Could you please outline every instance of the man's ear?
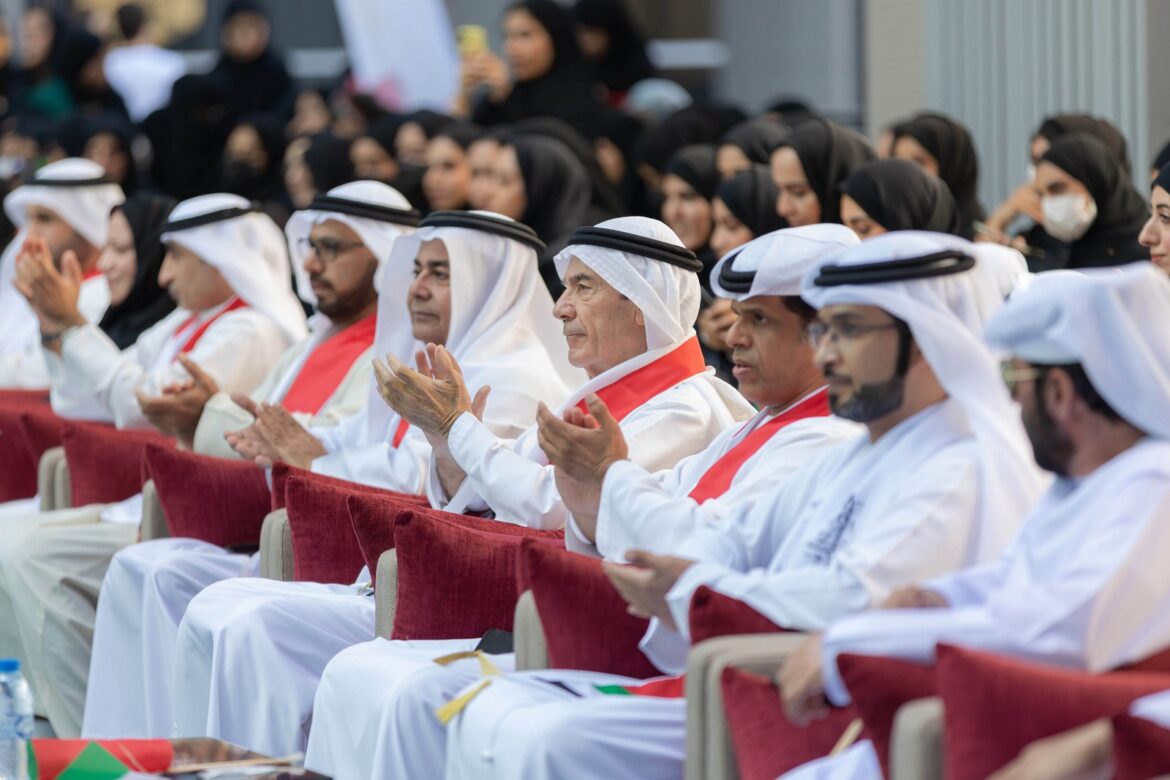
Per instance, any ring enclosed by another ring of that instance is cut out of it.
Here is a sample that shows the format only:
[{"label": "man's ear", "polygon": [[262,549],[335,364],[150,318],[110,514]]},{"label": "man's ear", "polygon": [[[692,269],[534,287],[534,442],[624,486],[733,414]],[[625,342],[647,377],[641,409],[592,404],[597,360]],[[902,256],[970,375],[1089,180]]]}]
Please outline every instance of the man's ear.
[{"label": "man's ear", "polygon": [[635,307],[635,323],[639,326],[645,328],[645,323],[644,316],[642,310],[639,308]]},{"label": "man's ear", "polygon": [[1045,372],[1044,376],[1038,380],[1041,384],[1040,400],[1045,406],[1045,410],[1054,421],[1061,423],[1067,422],[1073,413],[1075,405],[1078,399],[1070,375],[1061,368],[1052,368]]}]

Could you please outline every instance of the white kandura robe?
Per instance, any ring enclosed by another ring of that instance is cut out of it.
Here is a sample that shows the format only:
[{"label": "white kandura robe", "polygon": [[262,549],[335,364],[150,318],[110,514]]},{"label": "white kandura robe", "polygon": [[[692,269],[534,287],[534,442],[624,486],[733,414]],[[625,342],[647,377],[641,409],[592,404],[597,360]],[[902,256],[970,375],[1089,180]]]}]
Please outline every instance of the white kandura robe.
[{"label": "white kandura robe", "polygon": [[[190,379],[176,357],[195,329],[227,308],[227,302],[199,314],[194,323],[183,327],[192,314],[178,309],[141,334],[135,344],[122,351],[95,325],[86,325],[66,336],[60,356],[48,355],[53,410],[62,417],[110,421],[120,428],[150,428],[150,424],[141,409],[134,391],[159,396],[165,386]],[[228,393],[249,393],[258,386],[291,343],[275,322],[253,308],[242,308],[222,314],[207,328],[188,355]]]},{"label": "white kandura robe", "polygon": [[[1170,536],[1165,520],[1170,514],[1170,443],[1146,439],[1082,479],[1057,481],[1023,524],[1020,534],[1003,556],[992,562],[924,583],[947,598],[951,608],[922,610],[885,610],[848,617],[831,626],[824,636],[824,663],[827,694],[838,705],[851,700],[835,665],[841,652],[888,656],[924,663],[932,662],[937,643],[953,644],[1035,661],[1099,672],[1134,662],[1170,646],[1170,572],[1162,563]],[[840,756],[818,760],[784,775],[786,780],[817,780],[821,778],[868,778],[878,762],[870,742],[864,740]],[[1144,718],[1147,705],[1170,702],[1170,696],[1160,694],[1133,702],[1133,714]]]},{"label": "white kandura robe", "polygon": [[[202,588],[224,578],[258,575],[258,555],[242,555],[196,539],[170,538],[132,545],[116,553],[101,585],[90,666],[89,689],[81,733],[87,738],[167,738],[173,730],[171,695],[172,658],[178,624],[189,600]],[[314,431],[326,429],[354,415],[364,406],[372,376],[371,347],[355,359],[343,379],[316,415],[295,412],[293,417]],[[339,331],[320,314],[310,322],[310,338],[287,351],[252,397],[256,400],[277,403],[287,393],[314,349]],[[238,457],[223,441],[223,432],[243,428],[253,420],[222,391],[208,400],[195,435],[195,451],[205,454]]]},{"label": "white kandura robe", "polygon": [[[453,646],[377,640],[342,651],[327,667],[314,703],[315,718],[306,759],[314,769],[340,777],[365,778],[411,776],[410,753],[386,735],[394,734],[396,719],[408,719],[419,725],[408,738],[442,745],[443,729],[434,719],[432,711],[468,681],[479,677],[476,661],[463,661],[444,669],[429,662]],[[796,421],[781,429],[739,467],[728,490],[717,499],[698,504],[687,496],[711,466],[752,432],[772,418],[763,411],[744,424],[732,424],[704,450],[676,464],[674,468],[653,473],[629,459],[613,465],[606,475],[601,510],[608,513],[621,504],[630,513],[631,527],[643,521],[655,526],[646,536],[646,546],[667,553],[673,548],[667,543],[655,544],[656,538],[669,539],[720,516],[722,507],[750,502],[803,465],[823,449],[858,433],[858,427],[839,418],[823,417]],[[514,667],[514,655],[492,657],[504,670]],[[633,543],[600,550],[613,559]],[[475,639],[461,643],[464,650],[475,646]],[[397,695],[408,687],[420,695]],[[404,714],[404,706],[426,714]],[[676,523],[683,527],[680,533],[671,526]]]},{"label": "white kandura robe", "polygon": [[[970,429],[955,402],[945,401],[906,420],[872,444],[865,434],[832,449],[724,524],[705,526],[676,554],[700,560],[683,574],[667,596],[677,624],[685,628],[691,595],[702,584],[748,603],[777,623],[803,630],[818,630],[842,614],[867,608],[883,600],[893,589],[971,563],[977,551],[980,483],[983,477]],[[685,707],[682,701],[588,695],[586,702],[534,687],[534,679],[607,682],[606,678],[568,670],[515,673],[493,683],[466,707],[449,733],[446,756],[432,755],[426,770],[436,777],[445,759],[448,777],[509,777],[513,771],[530,778],[565,777],[580,771],[585,756],[613,756],[604,763],[608,777],[677,777],[682,773],[685,750]],[[657,667],[671,673],[683,672],[688,642],[654,620],[641,646]],[[548,725],[529,734],[519,730],[536,719]],[[635,723],[638,717],[647,720],[644,730]]]},{"label": "white kandura robe", "polygon": [[[255,579],[216,583],[192,600],[180,627],[175,695],[177,734],[214,736],[264,752],[281,755],[304,747],[316,686],[327,663],[342,649],[374,639],[374,606],[372,598],[358,595],[354,586],[329,586],[310,583],[282,583],[275,589]],[[706,373],[661,393],[626,416],[622,428],[636,457],[642,436],[654,436],[653,454],[661,460],[647,464],[652,468],[668,467],[671,451],[679,455],[702,447],[732,420],[721,397],[712,400]],[[291,720],[258,718],[256,712],[289,712]],[[499,440],[473,418],[476,428],[495,445]],[[476,640],[454,640],[442,646],[460,649]],[[513,450],[500,448],[494,453],[506,452],[511,467],[519,461]],[[546,477],[546,468],[528,461],[540,481]],[[535,440],[535,434],[526,431],[519,441]],[[244,612],[228,605],[249,604]],[[249,691],[248,697],[240,697],[241,686]],[[518,491],[513,481],[507,495]]]},{"label": "white kandura robe", "polygon": [[[114,553],[135,541],[141,500],[131,499],[119,505],[75,508],[8,518],[5,526],[13,530],[0,540],[0,608],[13,610],[0,616],[17,627],[24,658],[55,731],[62,736],[80,734],[95,605],[102,578]],[[54,411],[63,416],[99,417],[126,426],[142,416],[133,389],[159,393],[163,384],[182,379],[187,374],[172,361],[193,330],[222,311],[222,306],[201,313],[195,324],[176,332],[191,314],[176,311],[143,333],[135,345],[122,352],[94,325],[85,325],[65,340],[62,357],[49,356]],[[263,377],[259,372],[278,358],[286,340],[273,323],[255,312],[245,309],[225,314],[212,322],[190,353],[221,386],[235,392],[249,392]]]}]

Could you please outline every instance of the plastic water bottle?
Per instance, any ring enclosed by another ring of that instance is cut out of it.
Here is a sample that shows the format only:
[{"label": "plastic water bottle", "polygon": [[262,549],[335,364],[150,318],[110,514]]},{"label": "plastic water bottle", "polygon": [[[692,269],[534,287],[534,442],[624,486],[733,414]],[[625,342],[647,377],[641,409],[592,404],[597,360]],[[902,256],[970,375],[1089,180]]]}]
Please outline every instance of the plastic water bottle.
[{"label": "plastic water bottle", "polygon": [[0,659],[0,780],[28,780],[28,741],[33,737],[34,721],[34,711],[31,691],[20,670],[20,662],[15,659]]}]

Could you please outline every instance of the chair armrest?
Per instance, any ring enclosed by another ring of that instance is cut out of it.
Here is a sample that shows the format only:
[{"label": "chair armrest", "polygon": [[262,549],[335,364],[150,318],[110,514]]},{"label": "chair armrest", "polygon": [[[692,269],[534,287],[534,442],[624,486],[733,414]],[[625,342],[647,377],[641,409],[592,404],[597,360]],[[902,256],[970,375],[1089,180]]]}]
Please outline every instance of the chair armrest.
[{"label": "chair armrest", "polygon": [[269,513],[264,520],[261,532],[260,559],[260,572],[262,577],[284,581],[293,581],[294,577],[291,530],[289,525],[287,512],[284,508]]},{"label": "chair armrest", "polygon": [[739,776],[722,700],[721,676],[724,669],[731,666],[771,676],[784,660],[805,638],[805,634],[793,633],[720,636],[704,641],[692,649],[688,658],[686,686],[687,713],[686,718],[686,780],[733,780]]},{"label": "chair armrest", "polygon": [[[72,501],[68,493],[68,472],[63,447],[54,447],[45,451],[38,464],[37,481],[37,489],[40,500],[40,510],[46,512],[69,507]],[[63,483],[59,482],[59,474],[64,471]],[[61,492],[60,484],[64,484],[65,496]]]},{"label": "chair armrest", "polygon": [[907,702],[896,713],[893,728],[890,762],[891,780],[929,780],[943,776],[943,740],[944,720],[942,698],[932,697]]},{"label": "chair armrest", "polygon": [[398,571],[397,550],[391,549],[382,553],[377,564],[375,594],[375,630],[376,636],[389,639],[392,635],[397,606],[398,588]]},{"label": "chair armrest", "polygon": [[516,670],[549,669],[548,647],[532,590],[526,590],[521,595],[516,605],[514,624],[514,645],[516,653]]},{"label": "chair armrest", "polygon": [[155,485],[153,480],[148,480],[143,487],[143,496],[142,519],[140,529],[140,537],[142,541],[166,538],[170,538],[170,530],[165,518]]}]

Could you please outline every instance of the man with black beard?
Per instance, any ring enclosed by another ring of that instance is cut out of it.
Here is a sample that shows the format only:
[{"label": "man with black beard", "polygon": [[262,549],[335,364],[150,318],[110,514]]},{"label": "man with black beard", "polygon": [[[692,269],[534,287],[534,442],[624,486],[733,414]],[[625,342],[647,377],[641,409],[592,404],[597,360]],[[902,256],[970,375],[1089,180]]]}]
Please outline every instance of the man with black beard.
[{"label": "man with black beard", "polygon": [[[793,630],[820,631],[841,616],[879,605],[899,588],[996,557],[1040,493],[1041,481],[993,356],[980,337],[985,317],[1002,304],[1003,296],[990,269],[977,264],[975,246],[934,234],[898,232],[867,241],[827,258],[804,278],[800,297],[819,311],[806,333],[827,383],[832,413],[862,423],[866,432],[824,451],[752,504],[728,507],[690,535],[674,556],[627,551],[631,565],[602,564],[633,614],[652,619],[641,649],[660,671],[683,672],[689,647],[688,614],[692,596],[701,585],[746,602],[777,624]],[[568,777],[587,772],[613,779],[681,776],[685,754],[685,703],[647,696],[607,695],[607,691],[638,686],[642,681],[616,675],[545,670],[510,674],[491,683],[449,724],[446,777]]]},{"label": "man with black beard", "polygon": [[[1057,475],[1050,489],[1024,521],[1019,535],[1000,558],[895,592],[882,609],[837,620],[827,632],[810,637],[781,668],[779,680],[790,717],[801,720],[823,706],[824,696],[842,706],[852,698],[838,671],[836,658],[843,653],[888,656],[921,663],[932,663],[937,643],[952,644],[1096,673],[1138,662],[1170,646],[1170,622],[1167,611],[1170,569],[1164,564],[1170,529],[1165,521],[1170,509],[1170,419],[1165,412],[1170,399],[1170,283],[1149,263],[1137,263],[1116,271],[1042,274],[989,322],[986,340],[1014,356],[1003,374],[1018,403],[1038,464]],[[879,777],[876,755],[866,742],[842,756],[793,773],[797,777]],[[1039,751],[1001,777],[1033,776],[1027,766],[1059,767],[1055,756]]]}]

